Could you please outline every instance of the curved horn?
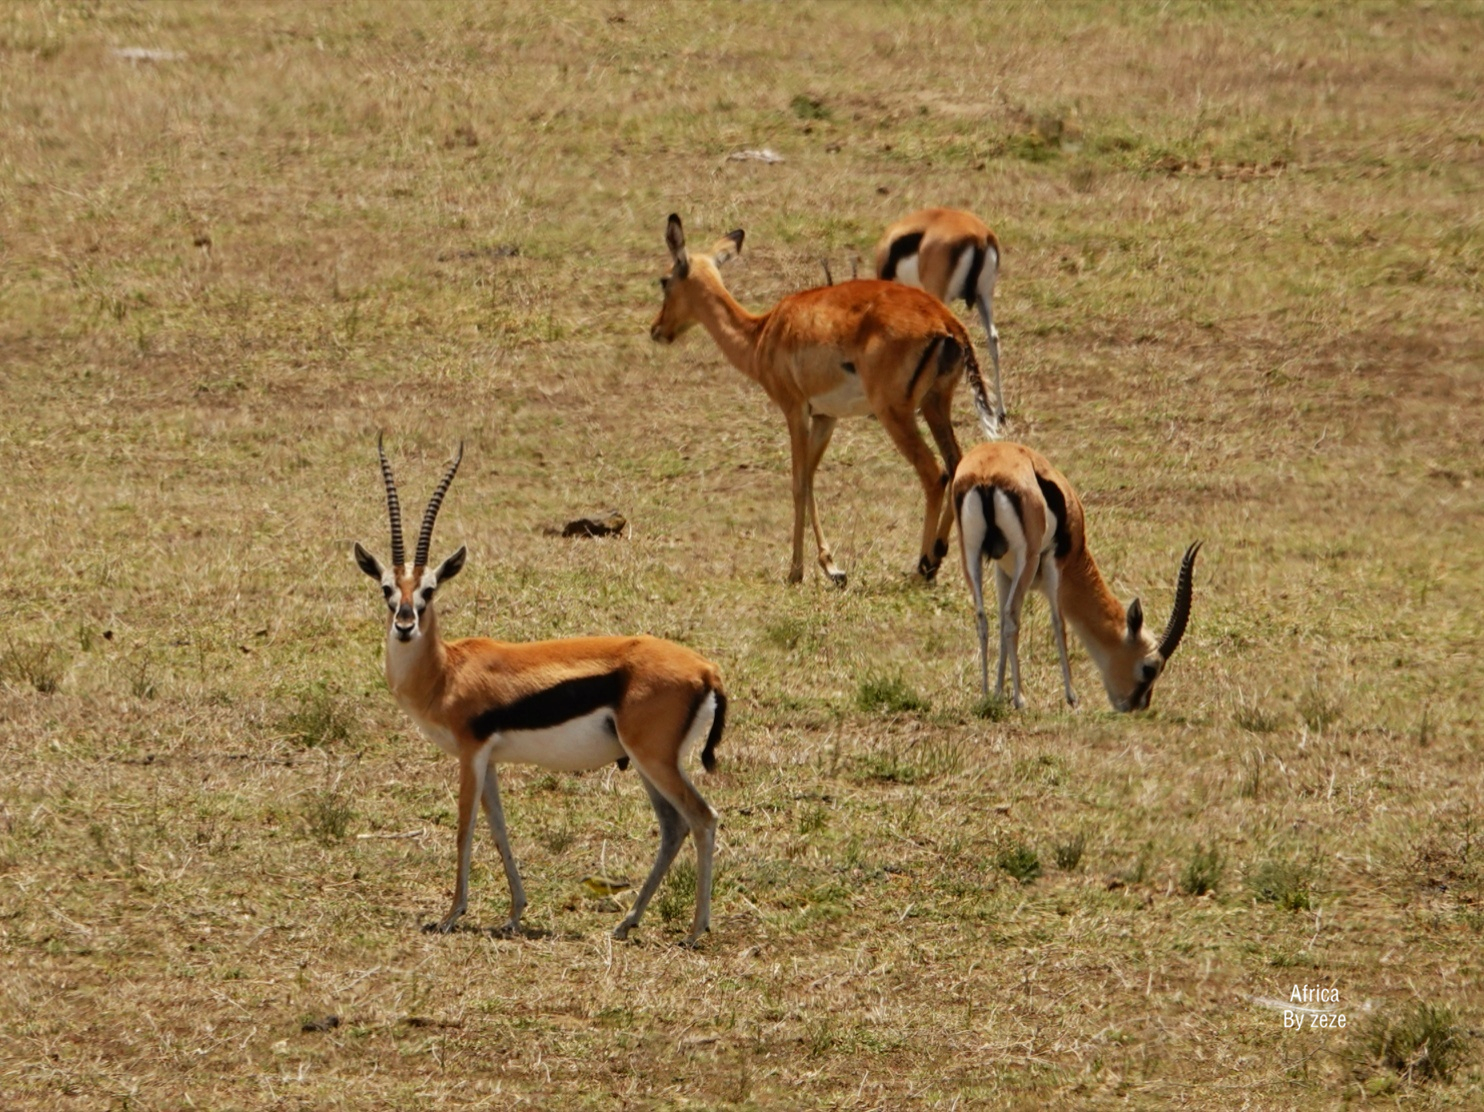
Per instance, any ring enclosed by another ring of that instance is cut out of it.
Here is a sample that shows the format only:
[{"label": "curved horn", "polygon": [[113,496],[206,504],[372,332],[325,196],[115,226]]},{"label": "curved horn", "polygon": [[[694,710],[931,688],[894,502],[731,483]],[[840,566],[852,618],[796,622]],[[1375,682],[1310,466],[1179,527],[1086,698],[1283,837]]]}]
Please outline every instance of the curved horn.
[{"label": "curved horn", "polygon": [[1183,557],[1178,580],[1174,607],[1157,650],[1162,659],[1167,661],[1177,648],[1185,632],[1189,618],[1193,594],[1193,569],[1197,555],[1204,543],[1198,540],[1188,547]]},{"label": "curved horn", "polygon": [[405,556],[401,524],[399,500],[391,468],[383,449],[383,434],[378,432],[378,453],[386,490],[391,529],[392,563],[394,567],[402,567],[405,561]]},{"label": "curved horn", "polygon": [[457,453],[429,502],[422,525],[418,541],[414,567],[426,567],[433,528],[443,499],[453,479],[461,461],[463,452],[463,444],[461,440]]}]

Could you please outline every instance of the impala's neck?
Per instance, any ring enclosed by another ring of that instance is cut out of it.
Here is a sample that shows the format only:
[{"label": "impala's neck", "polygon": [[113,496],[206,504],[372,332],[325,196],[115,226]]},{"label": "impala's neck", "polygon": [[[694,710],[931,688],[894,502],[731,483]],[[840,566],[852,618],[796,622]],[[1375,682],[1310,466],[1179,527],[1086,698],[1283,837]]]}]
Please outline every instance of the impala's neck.
[{"label": "impala's neck", "polygon": [[695,275],[698,294],[694,302],[696,317],[709,333],[727,359],[740,371],[755,380],[759,378],[755,364],[757,337],[770,314],[753,315],[740,305],[728,291],[718,275],[713,272],[699,271]]},{"label": "impala's neck", "polygon": [[1113,651],[1126,639],[1127,617],[1125,608],[1108,588],[1085,545],[1077,552],[1070,554],[1060,566],[1059,595],[1062,613],[1101,670]]},{"label": "impala's neck", "polygon": [[404,642],[398,639],[390,626],[387,634],[385,671],[388,684],[397,701],[421,707],[431,702],[441,690],[447,663],[447,649],[439,636],[434,608],[430,603],[419,619],[419,634],[413,640]]}]

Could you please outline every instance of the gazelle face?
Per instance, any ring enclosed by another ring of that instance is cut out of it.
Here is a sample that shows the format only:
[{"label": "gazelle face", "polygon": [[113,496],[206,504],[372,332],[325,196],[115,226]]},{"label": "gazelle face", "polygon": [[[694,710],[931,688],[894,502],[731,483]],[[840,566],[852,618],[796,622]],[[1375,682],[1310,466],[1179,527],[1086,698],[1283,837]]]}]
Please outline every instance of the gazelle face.
[{"label": "gazelle face", "polygon": [[424,616],[428,611],[438,586],[458,574],[466,559],[466,549],[462,547],[435,569],[385,568],[360,545],[355,545],[355,556],[358,564],[367,575],[378,580],[389,614],[389,636],[402,643],[412,642],[422,635],[425,627]]},{"label": "gazelle face", "polygon": [[735,257],[741,248],[745,233],[739,229],[729,233],[714,244],[710,254],[692,256],[686,251],[683,229],[678,216],[671,215],[667,226],[666,243],[671,255],[672,265],[669,273],[659,279],[664,301],[650,328],[651,337],[655,342],[671,343],[699,321],[696,301],[707,296],[707,287],[723,285],[717,269]]},{"label": "gazelle face", "polygon": [[1102,670],[1104,686],[1112,706],[1118,712],[1140,711],[1148,709],[1154,684],[1163,671],[1165,660],[1159,652],[1159,643],[1152,633],[1143,627],[1142,606],[1136,598],[1128,608],[1124,641],[1113,653]]}]

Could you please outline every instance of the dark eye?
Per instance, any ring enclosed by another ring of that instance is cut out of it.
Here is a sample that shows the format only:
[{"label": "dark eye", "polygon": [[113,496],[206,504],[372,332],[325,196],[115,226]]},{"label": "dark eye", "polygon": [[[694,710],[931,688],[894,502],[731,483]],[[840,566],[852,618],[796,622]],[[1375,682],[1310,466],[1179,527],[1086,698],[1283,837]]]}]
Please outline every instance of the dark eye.
[{"label": "dark eye", "polygon": [[383,584],[384,597],[390,599],[392,592],[392,586]]},{"label": "dark eye", "polygon": [[668,276],[658,278],[658,284],[662,290],[668,290],[670,280]]},{"label": "dark eye", "polygon": [[1154,680],[1159,672],[1158,665],[1153,663],[1144,663],[1140,669],[1141,679],[1146,683]]}]

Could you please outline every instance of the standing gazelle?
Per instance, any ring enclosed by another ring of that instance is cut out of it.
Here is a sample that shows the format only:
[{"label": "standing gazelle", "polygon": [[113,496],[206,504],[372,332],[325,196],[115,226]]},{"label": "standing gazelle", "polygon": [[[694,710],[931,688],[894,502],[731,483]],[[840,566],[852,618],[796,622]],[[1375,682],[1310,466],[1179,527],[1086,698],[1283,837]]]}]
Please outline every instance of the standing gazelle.
[{"label": "standing gazelle", "polygon": [[1194,562],[1202,543],[1191,543],[1182,558],[1172,615],[1158,642],[1143,624],[1142,606],[1137,598],[1125,609],[1108,589],[1086,544],[1083,509],[1079,497],[1066,478],[1035,450],[1007,441],[976,445],[964,458],[955,475],[953,490],[965,573],[973,595],[981,655],[981,689],[988,695],[987,628],[983,594],[983,559],[994,560],[999,609],[999,651],[995,694],[1002,697],[1007,658],[1011,668],[1013,706],[1022,708],[1018,646],[1021,609],[1030,586],[1039,586],[1047,598],[1068,704],[1076,705],[1067,653],[1064,620],[1072,625],[1094,660],[1115,711],[1146,710],[1152,687],[1185,633],[1192,601]]},{"label": "standing gazelle", "polygon": [[[664,302],[650,329],[654,341],[669,343],[698,322],[703,325],[732,364],[759,384],[784,414],[790,435],[794,508],[791,584],[802,580],[804,518],[812,521],[819,565],[834,584],[844,587],[847,575],[836,567],[822,529],[814,499],[814,475],[839,418],[875,414],[899,451],[916,469],[926,500],[918,573],[932,580],[945,554],[954,518],[945,491],[962,454],[951,421],[952,396],[960,377],[966,371],[982,421],[988,421],[990,410],[966,329],[943,304],[921,291],[879,280],[855,280],[794,293],[760,316],[749,313],[728,292],[717,269],[739,253],[745,235],[739,228],[716,242],[708,254],[688,254],[680,217],[670,215],[665,239],[672,258],[671,273],[660,279]],[[942,456],[942,466],[927,446],[915,421],[921,411]]]},{"label": "standing gazelle", "polygon": [[462,445],[428,504],[411,566],[404,559],[399,503],[391,468],[377,441],[391,524],[392,567],[385,568],[357,542],[354,551],[359,568],[380,583],[389,613],[384,672],[397,703],[429,738],[459,760],[458,862],[452,909],[433,929],[449,932],[466,910],[476,806],[482,802],[503,862],[513,904],[506,931],[516,933],[527,902],[503,818],[495,765],[519,762],[557,771],[582,771],[632,759],[657,815],[661,842],[655,862],[630,911],[612,934],[620,940],[636,925],[689,832],[697,851],[696,907],[686,945],[693,945],[708,928],[716,814],[689,781],[683,766],[685,754],[704,737],[701,762],[709,772],[715,768],[714,751],[723,731],[727,701],[717,667],[683,646],[650,637],[596,637],[529,643],[507,643],[478,637],[446,642],[439,638],[433,601],[434,591],[461,571],[467,552],[462,546],[434,569],[427,562],[436,513],[462,458]]},{"label": "standing gazelle", "polygon": [[946,303],[959,299],[976,309],[985,328],[994,377],[996,430],[1006,417],[1000,370],[999,333],[993,322],[993,294],[1002,250],[994,232],[979,218],[966,211],[944,208],[930,208],[908,214],[887,227],[876,249],[876,270],[878,278],[919,287]]}]

